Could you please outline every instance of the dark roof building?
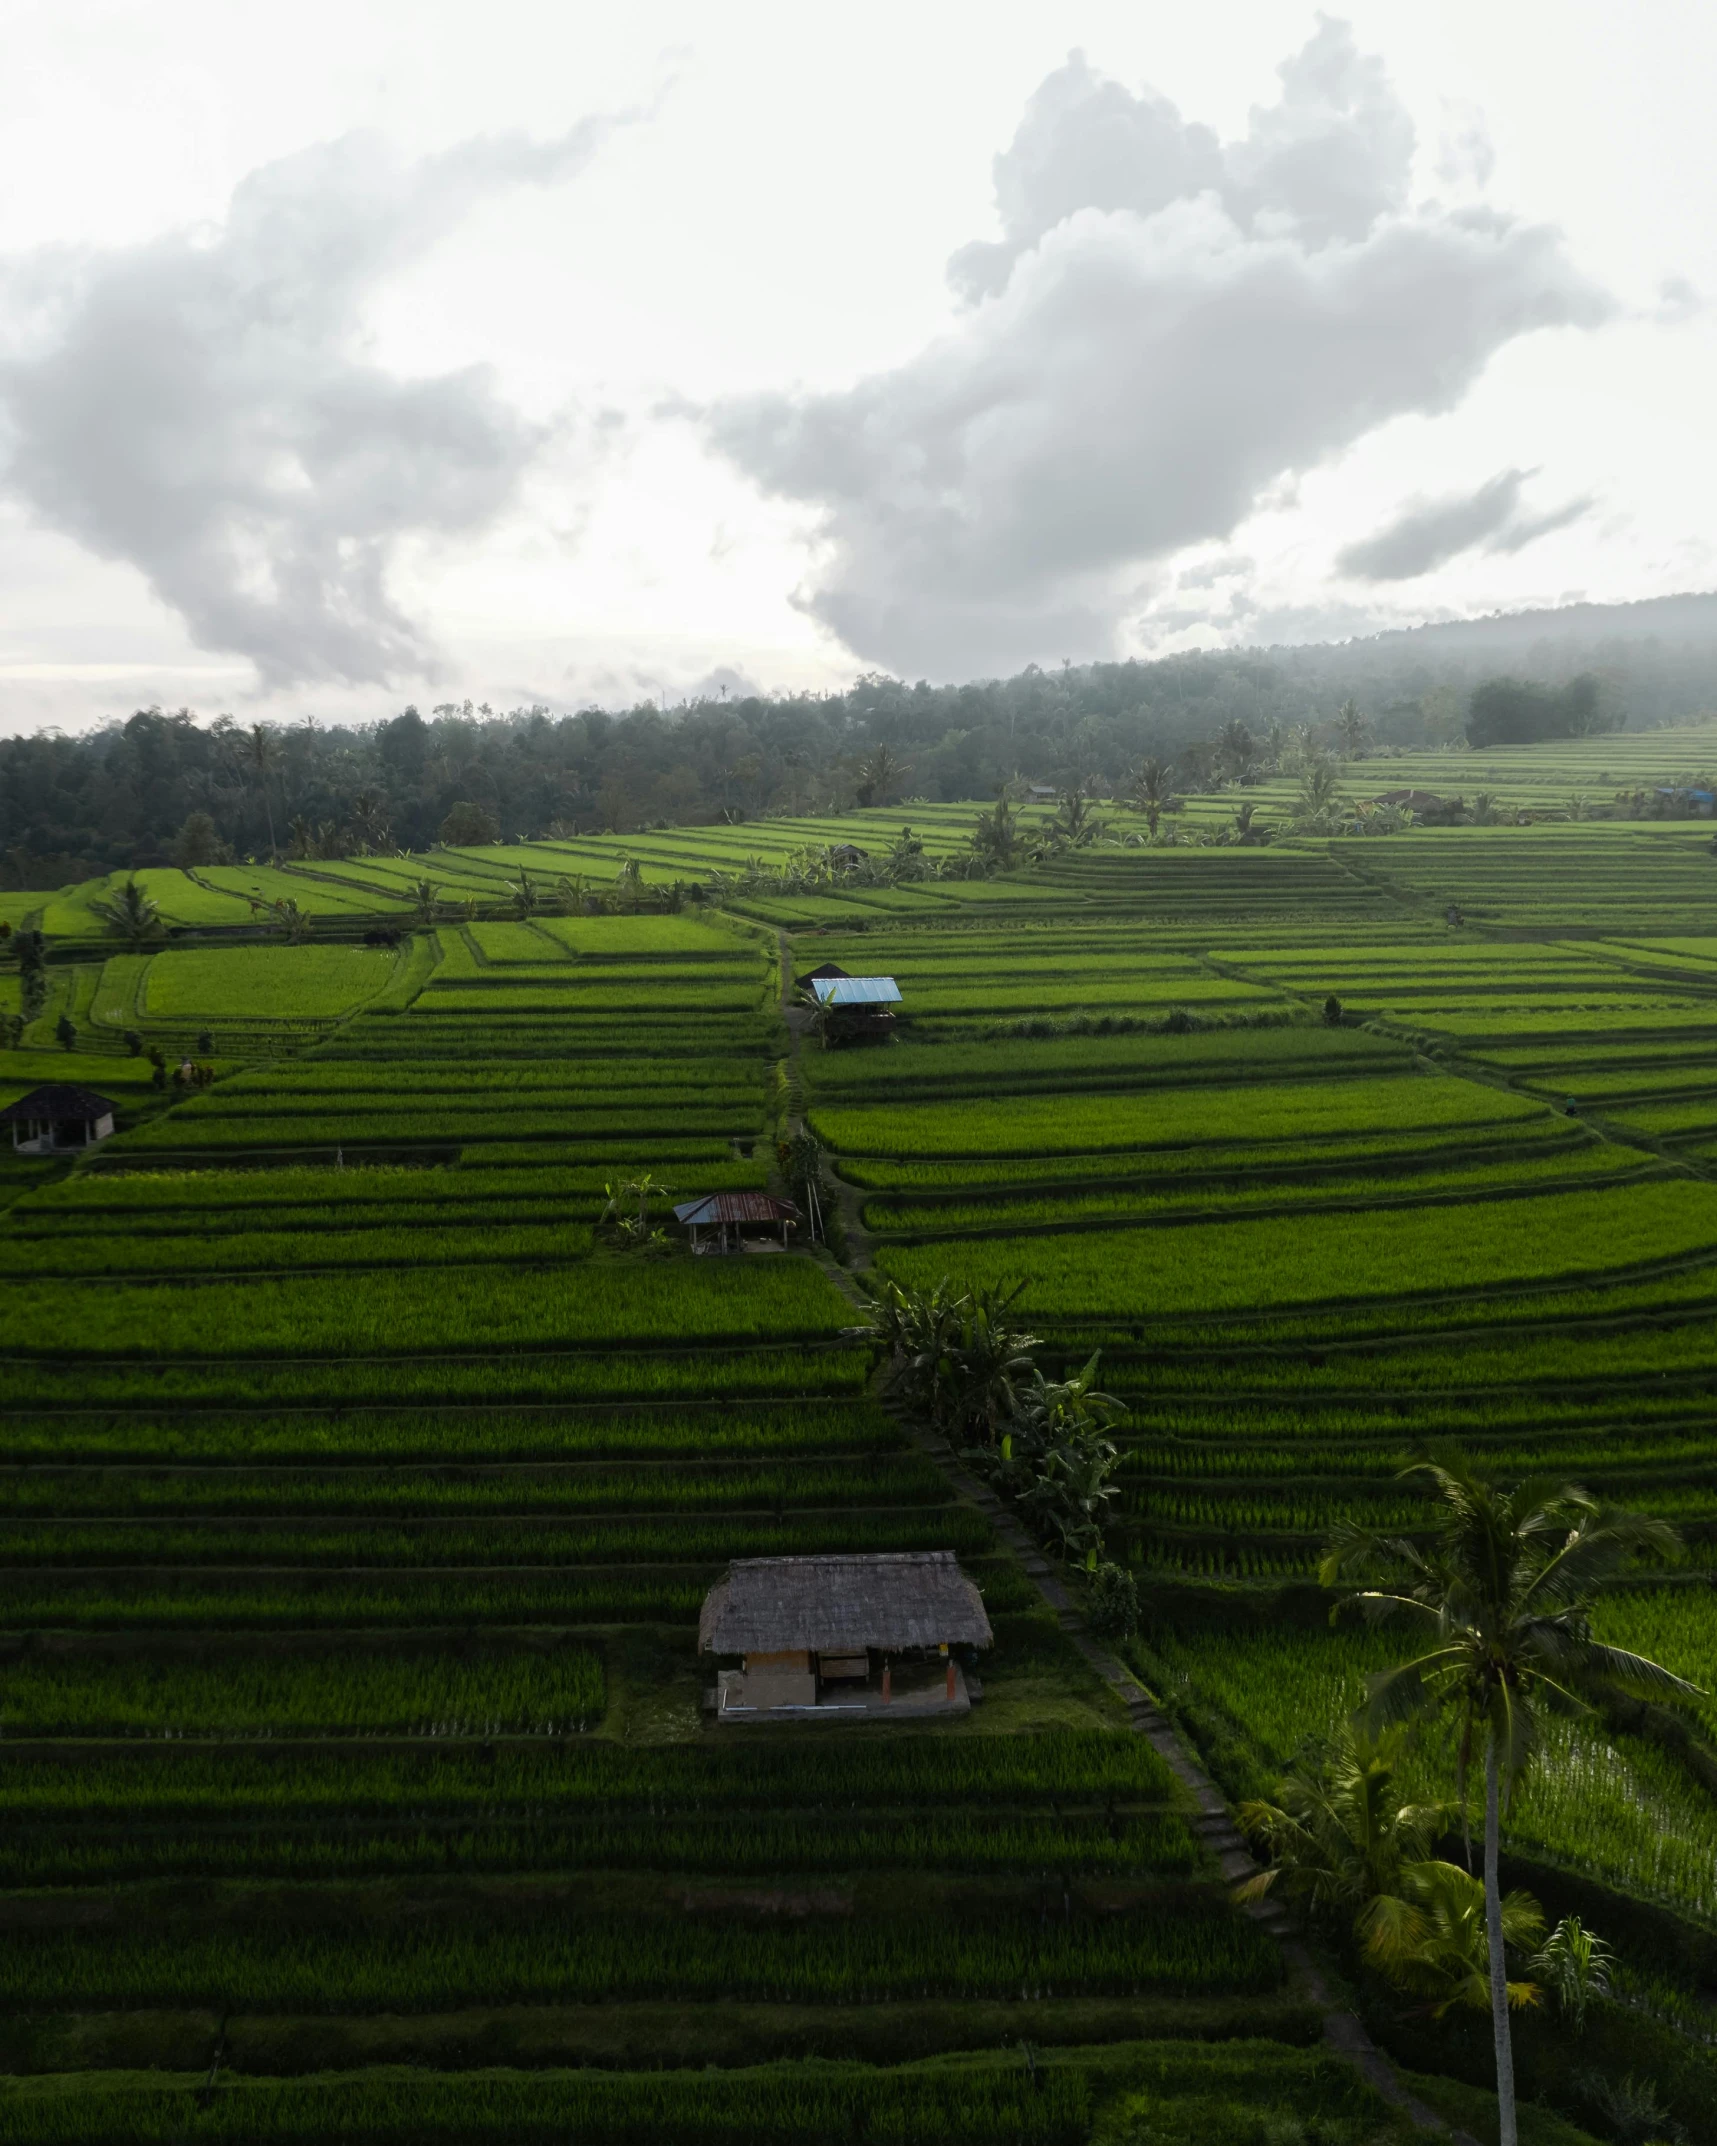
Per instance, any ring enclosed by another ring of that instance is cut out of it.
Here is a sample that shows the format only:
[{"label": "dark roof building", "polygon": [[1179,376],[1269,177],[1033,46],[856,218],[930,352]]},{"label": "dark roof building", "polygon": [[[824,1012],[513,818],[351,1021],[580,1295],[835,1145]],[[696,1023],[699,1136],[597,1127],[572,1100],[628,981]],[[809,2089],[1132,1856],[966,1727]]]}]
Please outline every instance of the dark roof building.
[{"label": "dark roof building", "polygon": [[788,1229],[800,1221],[800,1210],[793,1202],[766,1193],[741,1191],[716,1193],[674,1206],[675,1219],[690,1230],[694,1250],[700,1249],[698,1233],[703,1229],[720,1230],[722,1246],[729,1244],[730,1234],[747,1225],[767,1224],[780,1226],[782,1244],[786,1243]]},{"label": "dark roof building", "polygon": [[117,1103],[95,1091],[73,1084],[52,1083],[37,1087],[0,1112],[0,1122],[11,1123],[15,1148],[26,1155],[74,1152],[106,1138],[113,1132]]},{"label": "dark roof building", "polygon": [[960,1569],[953,1551],[933,1551],[737,1559],[705,1598],[699,1625],[700,1651],[724,1654],[772,1654],[800,1650],[840,1654],[871,1650],[888,1653],[992,1644],[993,1634],[978,1590]]},{"label": "dark roof building", "polygon": [[1435,793],[1417,788],[1396,788],[1379,794],[1369,802],[1375,805],[1393,805],[1412,812],[1416,819],[1429,823],[1454,820],[1460,816],[1462,807],[1459,801],[1447,800]]}]

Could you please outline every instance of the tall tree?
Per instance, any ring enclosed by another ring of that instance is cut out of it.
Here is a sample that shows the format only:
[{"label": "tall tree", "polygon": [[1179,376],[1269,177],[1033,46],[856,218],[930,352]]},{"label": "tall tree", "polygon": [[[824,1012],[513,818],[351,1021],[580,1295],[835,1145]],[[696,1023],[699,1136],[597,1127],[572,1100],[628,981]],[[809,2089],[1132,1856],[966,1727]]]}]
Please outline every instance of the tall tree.
[{"label": "tall tree", "polygon": [[282,765],[281,750],[274,729],[261,722],[250,725],[238,748],[239,760],[246,773],[255,778],[262,793],[267,821],[271,854],[277,851],[269,783]]},{"label": "tall tree", "polygon": [[1351,1576],[1379,1581],[1347,1597],[1369,1618],[1405,1617],[1430,1643],[1424,1652],[1372,1679],[1363,1713],[1368,1729],[1444,1715],[1456,1723],[1462,1795],[1475,1748],[1482,1751],[1484,1774],[1484,1901],[1501,2146],[1517,2146],[1504,1909],[1498,1874],[1501,1809],[1540,1749],[1546,1713],[1590,1716],[1597,1701],[1624,1695],[1679,1701],[1700,1696],[1698,1689],[1650,1659],[1600,1642],[1592,1634],[1590,1613],[1597,1595],[1643,1552],[1672,1557],[1681,1549],[1676,1532],[1661,1520],[1607,1508],[1572,1483],[1529,1481],[1507,1491],[1484,1482],[1457,1456],[1405,1471],[1429,1483],[1435,1503],[1425,1539],[1348,1534],[1332,1543],[1319,1568],[1323,1585],[1335,1587]]},{"label": "tall tree", "polygon": [[89,904],[93,914],[101,918],[108,933],[122,939],[131,950],[136,951],[165,936],[166,927],[156,903],[133,877],[112,896],[94,900]]},{"label": "tall tree", "polygon": [[1161,815],[1169,806],[1172,794],[1172,768],[1160,757],[1146,756],[1130,773],[1118,800],[1144,814],[1150,836],[1155,837]]},{"label": "tall tree", "polygon": [[912,764],[900,760],[886,743],[881,743],[860,761],[857,769],[856,798],[862,807],[889,804],[897,796]]},{"label": "tall tree", "polygon": [[1349,758],[1359,758],[1364,756],[1369,734],[1368,722],[1355,701],[1350,696],[1339,706],[1335,720],[1335,731],[1343,753]]}]

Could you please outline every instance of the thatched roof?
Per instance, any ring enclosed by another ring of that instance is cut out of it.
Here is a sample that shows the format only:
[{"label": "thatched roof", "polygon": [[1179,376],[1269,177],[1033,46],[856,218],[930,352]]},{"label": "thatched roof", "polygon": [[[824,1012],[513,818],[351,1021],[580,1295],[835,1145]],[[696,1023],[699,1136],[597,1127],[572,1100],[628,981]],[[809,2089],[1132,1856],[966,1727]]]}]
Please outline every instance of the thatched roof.
[{"label": "thatched roof", "polygon": [[24,1120],[94,1120],[115,1113],[119,1105],[97,1092],[78,1085],[53,1083],[37,1087],[0,1112],[0,1122]]},{"label": "thatched roof", "polygon": [[895,1650],[955,1643],[989,1645],[994,1637],[977,1588],[960,1570],[953,1551],[740,1559],[707,1595],[700,1618],[700,1650],[720,1654],[810,1649],[816,1651]]}]

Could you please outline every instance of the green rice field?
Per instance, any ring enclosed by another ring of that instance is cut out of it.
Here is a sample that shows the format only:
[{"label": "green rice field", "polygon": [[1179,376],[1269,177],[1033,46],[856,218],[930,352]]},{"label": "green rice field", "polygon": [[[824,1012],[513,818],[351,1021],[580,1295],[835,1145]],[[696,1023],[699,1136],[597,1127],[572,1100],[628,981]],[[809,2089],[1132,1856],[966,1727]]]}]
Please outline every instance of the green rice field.
[{"label": "green rice field", "polygon": [[[1125,1664],[1230,1802],[1266,1791],[1305,1740],[1333,1729],[1396,1637],[1330,1623],[1314,1570],[1333,1529],[1418,1527],[1426,1507],[1400,1472],[1447,1437],[1503,1479],[1545,1468],[1677,1525],[1687,1555],[1604,1602],[1602,1633],[1717,1685],[1717,868],[1697,828],[1572,820],[1246,847],[1111,841],[994,876],[798,894],[737,891],[744,870],[834,839],[885,848],[906,812],[311,863],[142,873],[176,936],[135,952],[102,936],[103,883],[6,901],[49,933],[49,1006],[0,1057],[0,1101],[69,1078],[112,1097],[119,1130],[77,1161],[0,1158],[0,2140],[1210,2140],[1213,2146],[1403,2146],[1410,2130],[1321,2039],[1322,2013],[1275,1927],[1236,1908],[1194,1797],[1038,1590],[1045,1571],[887,1402],[865,1329],[864,1280],[1012,1287],[1052,1373],[1089,1359],[1123,1407],[1105,1542],[1144,1606]],[[983,1594],[995,1633],[964,1715],[738,1727],[713,1720],[698,1610],[732,1557],[952,1549]],[[1562,1723],[1506,1822],[1507,1851],[1550,1905],[1576,1900],[1639,1977],[1717,1957],[1717,1701],[1674,1718]],[[785,1191],[776,1144],[804,1127],[826,1151],[831,1241],[694,1259],[667,1206],[711,1193]],[[1709,2139],[1717,2068],[1696,2032],[1703,1969],[1683,1969],[1648,2024],[1685,2135]],[[844,1048],[801,1011],[794,980],[828,961],[901,987],[887,1042]],[[1616,776],[1625,739],[1499,755],[1495,787],[1538,810]],[[1489,2122],[1458,2041],[1417,2025],[1396,2051],[1452,2121]],[[518,871],[600,887],[628,864],[677,908],[508,907]],[[929,855],[959,852],[976,807],[910,807]],[[1427,1736],[1408,1761],[1415,1791],[1451,1794],[1453,1755]],[[1585,2132],[1529,2107],[1532,2146],[1579,2146]],[[658,1240],[626,1250],[612,1224],[644,1199]],[[310,921],[290,944],[251,905],[290,900]],[[1617,1995],[1593,2043],[1648,2029]],[[442,890],[434,922],[413,915],[418,877]]]}]

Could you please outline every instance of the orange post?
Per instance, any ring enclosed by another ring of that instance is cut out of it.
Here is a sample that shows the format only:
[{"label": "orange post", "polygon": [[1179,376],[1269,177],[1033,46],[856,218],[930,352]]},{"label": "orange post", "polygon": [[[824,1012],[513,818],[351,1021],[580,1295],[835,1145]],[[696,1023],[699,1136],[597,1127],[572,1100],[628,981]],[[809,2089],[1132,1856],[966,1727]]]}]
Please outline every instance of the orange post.
[{"label": "orange post", "polygon": [[951,1656],[947,1664],[946,1680],[946,1696],[949,1703],[956,1699],[955,1664]]},{"label": "orange post", "polygon": [[892,1674],[891,1665],[885,1662],[883,1669],[881,1698],[884,1705],[891,1704],[892,1698]]}]

